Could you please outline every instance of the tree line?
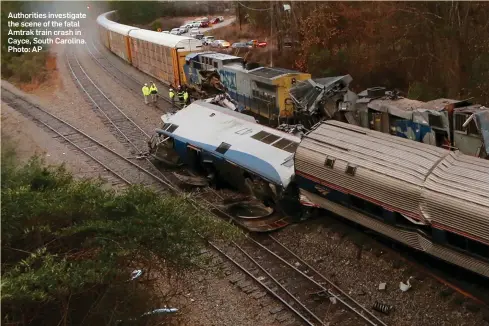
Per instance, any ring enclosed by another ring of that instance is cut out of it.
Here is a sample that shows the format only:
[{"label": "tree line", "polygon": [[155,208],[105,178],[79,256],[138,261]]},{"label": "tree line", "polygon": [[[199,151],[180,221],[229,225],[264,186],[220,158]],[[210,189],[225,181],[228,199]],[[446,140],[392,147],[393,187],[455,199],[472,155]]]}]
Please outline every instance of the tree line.
[{"label": "tree line", "polygon": [[[310,72],[316,77],[351,74],[354,79],[353,86],[359,89],[374,86],[385,86],[405,91],[412,98],[427,100],[440,97],[463,99],[471,98],[483,104],[489,102],[489,3],[485,2],[290,2],[277,1],[273,3],[245,1],[236,7],[239,20],[269,34],[272,26],[272,39],[279,49],[274,58],[276,67],[283,63],[287,67]],[[292,55],[283,49],[283,44],[288,40],[296,41],[292,61],[286,59]],[[284,4],[291,6],[289,10]]]}]

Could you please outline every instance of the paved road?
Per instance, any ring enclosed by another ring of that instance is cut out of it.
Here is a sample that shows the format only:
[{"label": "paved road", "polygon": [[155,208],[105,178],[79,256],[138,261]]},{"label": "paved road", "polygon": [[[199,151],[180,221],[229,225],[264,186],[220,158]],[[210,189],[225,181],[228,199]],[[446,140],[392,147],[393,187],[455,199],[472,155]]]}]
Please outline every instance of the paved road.
[{"label": "paved road", "polygon": [[[211,27],[205,28],[199,28],[199,32],[202,33],[207,32],[207,31],[219,28],[224,27],[233,23],[236,19],[236,17],[232,17],[224,20],[224,21],[217,24],[212,25]],[[189,36],[189,33],[184,33],[183,36]]]}]

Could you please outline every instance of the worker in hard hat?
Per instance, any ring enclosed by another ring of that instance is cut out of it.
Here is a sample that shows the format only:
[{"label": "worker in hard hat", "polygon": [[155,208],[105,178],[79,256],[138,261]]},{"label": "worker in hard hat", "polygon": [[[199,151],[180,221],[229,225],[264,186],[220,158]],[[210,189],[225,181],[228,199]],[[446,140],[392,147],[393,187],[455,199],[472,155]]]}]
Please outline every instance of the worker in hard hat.
[{"label": "worker in hard hat", "polygon": [[151,82],[150,91],[153,104],[157,102],[157,98],[158,90],[155,84],[153,83],[155,82]]},{"label": "worker in hard hat", "polygon": [[183,87],[179,86],[178,87],[177,98],[178,96],[180,106],[183,107],[185,103],[184,99],[185,95],[184,95],[185,93],[182,88]]},{"label": "worker in hard hat", "polygon": [[171,101],[172,105],[174,105],[175,93],[172,87],[171,89],[170,87],[169,92],[169,97]]},{"label": "worker in hard hat", "polygon": [[148,104],[148,97],[149,97],[151,93],[150,88],[149,88],[147,83],[146,82],[142,88],[143,96],[144,96],[144,100],[146,105]]}]

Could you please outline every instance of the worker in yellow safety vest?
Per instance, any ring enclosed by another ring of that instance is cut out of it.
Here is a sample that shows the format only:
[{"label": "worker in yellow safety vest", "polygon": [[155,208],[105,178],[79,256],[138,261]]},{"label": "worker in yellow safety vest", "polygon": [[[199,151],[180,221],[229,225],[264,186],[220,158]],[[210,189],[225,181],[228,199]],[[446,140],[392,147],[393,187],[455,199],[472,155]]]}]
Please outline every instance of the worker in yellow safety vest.
[{"label": "worker in yellow safety vest", "polygon": [[158,90],[155,84],[153,83],[155,82],[151,82],[150,91],[152,99],[152,102],[155,103],[157,102],[157,96]]},{"label": "worker in yellow safety vest", "polygon": [[185,90],[184,93],[184,104],[187,105],[189,104],[189,95],[187,90]]},{"label": "worker in yellow safety vest", "polygon": [[180,87],[182,86],[178,86],[178,89],[177,96],[179,100],[179,102],[182,108],[185,103],[184,100],[184,92],[182,88]]},{"label": "worker in yellow safety vest", "polygon": [[174,103],[175,93],[173,89],[171,87],[169,90],[169,97],[173,106]]},{"label": "worker in yellow safety vest", "polygon": [[142,88],[142,90],[144,98],[145,104],[148,104],[148,97],[149,97],[151,93],[150,88],[149,88],[147,83],[146,82]]}]

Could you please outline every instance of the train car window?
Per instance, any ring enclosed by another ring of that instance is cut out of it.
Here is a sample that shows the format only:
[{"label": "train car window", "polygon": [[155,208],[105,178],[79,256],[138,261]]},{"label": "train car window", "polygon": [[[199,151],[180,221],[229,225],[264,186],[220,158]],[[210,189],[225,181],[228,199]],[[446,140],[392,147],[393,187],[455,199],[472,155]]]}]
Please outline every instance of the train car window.
[{"label": "train car window", "polygon": [[274,142],[280,138],[281,137],[272,134],[268,134],[270,135],[266,136],[260,140],[262,142],[268,144],[270,144]]},{"label": "train car window", "polygon": [[171,123],[164,123],[162,129],[166,131],[168,128],[169,127],[171,126]]},{"label": "train car window", "polygon": [[178,125],[172,124],[171,125],[168,129],[167,131],[173,133],[178,127]]},{"label": "train car window", "polygon": [[218,68],[218,64],[219,63],[215,62],[213,64],[215,68]]},{"label": "train car window", "polygon": [[329,168],[333,169],[335,161],[335,158],[329,157],[327,157],[325,161],[325,166]]},{"label": "train car window", "polygon": [[480,242],[469,239],[467,239],[469,251],[479,256],[489,259],[489,246]]},{"label": "train car window", "polygon": [[296,151],[299,144],[300,143],[292,142],[290,144],[283,148],[283,150],[284,150],[291,153],[295,153],[295,151]]},{"label": "train car window", "polygon": [[271,134],[268,134],[270,133],[263,131],[261,131],[257,133],[254,135],[250,137],[257,140],[261,140],[265,137]]},{"label": "train car window", "polygon": [[284,138],[271,145],[277,148],[282,149],[291,143],[292,142],[288,140]]},{"label": "train car window", "polygon": [[216,150],[218,153],[225,154],[231,146],[231,145],[224,142],[222,142]]},{"label": "train car window", "polygon": [[196,69],[200,69],[199,70],[202,68],[201,63],[194,61],[193,63],[193,67]]},{"label": "train car window", "polygon": [[346,173],[352,176],[354,176],[356,172],[356,166],[355,166],[348,164],[346,168]]},{"label": "train car window", "polygon": [[479,135],[479,133],[474,119],[470,121],[467,127],[467,133],[473,135]]},{"label": "train car window", "polygon": [[446,231],[446,236],[448,244],[459,248],[465,250],[467,250],[467,239],[464,237],[454,233]]},{"label": "train car window", "polygon": [[429,121],[430,126],[438,128],[444,128],[443,124],[443,120],[441,115],[436,115],[430,114],[428,115]]},{"label": "train car window", "polygon": [[463,127],[464,122],[465,122],[468,117],[464,114],[455,114],[455,130],[458,131],[465,131]]}]

